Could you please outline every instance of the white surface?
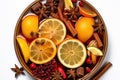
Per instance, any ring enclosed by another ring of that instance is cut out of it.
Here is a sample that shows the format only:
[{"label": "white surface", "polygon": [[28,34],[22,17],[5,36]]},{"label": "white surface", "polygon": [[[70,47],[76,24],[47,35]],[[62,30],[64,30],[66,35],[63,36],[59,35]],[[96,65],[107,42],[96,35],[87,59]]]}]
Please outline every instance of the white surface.
[{"label": "white surface", "polygon": [[[16,80],[14,76],[14,74],[10,69],[12,66],[13,68],[15,63],[16,64],[19,66],[21,66],[17,58],[14,50],[13,39],[14,31],[16,23],[19,17],[22,12],[30,3],[34,1],[35,0],[1,0],[0,3],[0,38],[1,36],[0,43],[0,78],[2,80]],[[105,58],[105,62],[108,61],[112,62],[113,64],[113,66],[99,79],[102,80],[118,80],[120,79],[119,75],[120,71],[120,37],[118,37],[120,34],[120,9],[119,11],[120,5],[120,0],[86,0],[89,2],[97,9],[102,16],[106,24],[108,32],[109,41],[109,45],[106,60]],[[32,77],[30,77],[26,72],[26,76],[20,76],[16,79],[19,80],[33,80]]]}]

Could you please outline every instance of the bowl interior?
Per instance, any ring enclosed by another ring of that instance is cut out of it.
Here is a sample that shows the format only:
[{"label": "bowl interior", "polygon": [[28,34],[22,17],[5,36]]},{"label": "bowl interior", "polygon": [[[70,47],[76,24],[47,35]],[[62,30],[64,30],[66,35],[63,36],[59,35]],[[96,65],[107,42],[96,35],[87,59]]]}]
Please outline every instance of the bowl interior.
[{"label": "bowl interior", "polygon": [[[20,33],[21,29],[20,26],[21,28],[21,22],[23,17],[30,11],[32,6],[38,2],[40,1],[38,0],[36,0],[28,6],[22,13],[17,22],[14,33],[14,45],[15,51],[19,61],[23,67],[29,74],[35,78],[33,74],[32,73],[32,72],[29,68],[25,62],[21,53],[20,47],[19,46],[16,40],[16,36]],[[99,59],[97,63],[90,73],[87,74],[83,77],[81,78],[84,80],[84,79],[88,79],[95,74],[100,67],[106,55],[107,48],[108,44],[108,38],[106,26],[103,19],[99,13],[91,4],[86,1],[82,1],[85,3],[85,7],[86,7],[92,10],[97,13],[98,17],[103,23],[104,29],[105,29],[104,33],[102,37],[104,38],[102,38],[103,40],[102,39],[103,43],[104,47],[103,45],[103,51],[104,55],[101,57]]]}]

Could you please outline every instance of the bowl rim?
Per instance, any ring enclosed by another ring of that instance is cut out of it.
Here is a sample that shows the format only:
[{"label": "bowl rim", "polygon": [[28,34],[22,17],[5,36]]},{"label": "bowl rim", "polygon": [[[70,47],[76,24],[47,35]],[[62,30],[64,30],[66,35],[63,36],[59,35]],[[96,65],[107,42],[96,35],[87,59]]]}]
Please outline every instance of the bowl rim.
[{"label": "bowl rim", "polygon": [[[34,78],[37,79],[32,73],[32,72],[29,68],[24,61],[24,59],[22,57],[20,50],[17,48],[19,47],[17,41],[16,42],[16,38],[18,31],[18,26],[21,24],[19,24],[24,16],[26,15],[24,14],[27,14],[29,10],[30,10],[32,6],[38,2],[40,1],[38,0],[36,0],[34,1],[26,7],[18,19],[18,20],[15,27],[14,34],[14,39],[13,37],[14,43],[14,49],[17,57],[19,61],[22,66],[27,72],[28,73]],[[98,63],[97,61],[97,63],[93,69],[92,69],[90,73],[87,74],[83,77],[79,79],[83,80],[88,79],[92,77],[100,68],[102,64],[104,61],[105,57],[107,53],[108,43],[108,34],[106,26],[104,21],[102,17],[95,7],[85,0],[82,1],[86,3],[84,4],[86,4],[92,8],[98,15],[103,23],[104,27],[105,27],[104,40],[103,39],[105,47],[103,50],[104,55],[101,57],[100,58]]]},{"label": "bowl rim", "polygon": [[100,68],[102,66],[102,62],[103,63],[107,53],[108,45],[108,35],[107,28],[103,19],[101,15],[96,8],[87,1],[85,0],[81,0],[84,2],[94,10],[97,14],[103,23],[105,30],[104,36],[104,40],[102,41],[106,41],[104,43],[105,48],[103,50],[104,55],[101,57],[100,58],[98,63],[97,61],[97,63],[90,73],[86,74],[85,76],[81,78],[82,80],[92,78],[90,77],[94,76],[95,72],[96,74],[97,72]]}]

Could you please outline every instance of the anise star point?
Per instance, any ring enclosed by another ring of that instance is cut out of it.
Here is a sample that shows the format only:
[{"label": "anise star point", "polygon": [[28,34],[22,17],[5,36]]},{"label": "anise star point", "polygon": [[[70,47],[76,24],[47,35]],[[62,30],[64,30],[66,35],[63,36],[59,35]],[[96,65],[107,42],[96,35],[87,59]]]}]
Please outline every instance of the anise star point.
[{"label": "anise star point", "polygon": [[15,68],[11,68],[11,70],[15,72],[15,78],[19,77],[17,76],[21,74],[24,75],[26,74],[22,71],[24,70],[23,67],[19,68],[15,63]]},{"label": "anise star point", "polygon": [[76,6],[72,8],[69,9],[71,10],[65,10],[64,16],[66,16],[68,20],[71,20],[72,22],[76,22],[80,16],[81,16],[79,12],[79,8]]},{"label": "anise star point", "polygon": [[97,24],[93,25],[93,26],[97,27],[93,30],[96,31],[99,33],[101,33],[105,30],[104,29],[103,23],[99,18]]},{"label": "anise star point", "polygon": [[54,74],[51,76],[53,76],[52,80],[63,80],[62,77],[62,75],[57,71],[52,73]]},{"label": "anise star point", "polygon": [[71,78],[72,76],[73,80],[75,80],[76,75],[75,70],[71,69],[69,70],[67,70],[67,74],[69,74],[68,78]]},{"label": "anise star point", "polygon": [[58,5],[59,1],[60,0],[47,0],[45,5],[47,8],[47,9],[51,10],[49,11],[55,13],[57,10]]}]

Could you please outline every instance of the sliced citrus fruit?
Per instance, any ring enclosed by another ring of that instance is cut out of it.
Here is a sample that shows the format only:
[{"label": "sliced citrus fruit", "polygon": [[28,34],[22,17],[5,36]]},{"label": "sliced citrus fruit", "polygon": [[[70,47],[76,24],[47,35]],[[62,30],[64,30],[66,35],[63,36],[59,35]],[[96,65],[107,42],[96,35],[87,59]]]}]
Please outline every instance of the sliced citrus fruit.
[{"label": "sliced citrus fruit", "polygon": [[97,56],[93,54],[91,54],[91,58],[94,65],[95,64],[97,63]]},{"label": "sliced citrus fruit", "polygon": [[103,54],[103,53],[99,48],[93,47],[87,47],[88,50],[93,54],[97,56],[102,56]]},{"label": "sliced citrus fruit", "polygon": [[60,43],[64,40],[66,34],[66,30],[65,26],[63,22],[59,20],[54,18],[49,18],[51,19],[47,19],[40,24],[39,29],[39,34],[38,32],[39,37],[43,37],[51,39],[56,45]]},{"label": "sliced citrus fruit", "polygon": [[78,40],[74,39],[71,39],[67,40],[60,44],[59,48],[58,46],[58,51],[57,55],[59,60],[61,63],[62,64],[68,68],[76,68],[82,65],[84,62],[86,58],[86,49],[83,43],[82,43]]},{"label": "sliced citrus fruit", "polygon": [[71,0],[64,0],[65,5],[65,9],[71,10],[69,9],[73,8],[73,4]]},{"label": "sliced citrus fruit", "polygon": [[29,47],[25,39],[21,37],[18,37],[16,38],[22,52],[24,59],[27,64],[28,61],[30,56],[30,52]]},{"label": "sliced citrus fruit", "polygon": [[35,63],[38,64],[43,64],[48,62],[54,58],[56,54],[56,47],[52,40],[51,40],[47,38],[36,38],[35,41],[34,39],[30,45],[30,60]]},{"label": "sliced citrus fruit", "polygon": [[79,8],[80,10],[80,14],[81,14],[86,17],[96,17],[98,15],[96,13],[88,8],[85,8],[80,6]]}]

